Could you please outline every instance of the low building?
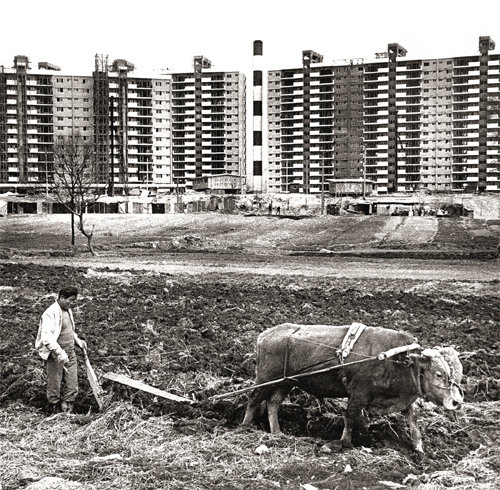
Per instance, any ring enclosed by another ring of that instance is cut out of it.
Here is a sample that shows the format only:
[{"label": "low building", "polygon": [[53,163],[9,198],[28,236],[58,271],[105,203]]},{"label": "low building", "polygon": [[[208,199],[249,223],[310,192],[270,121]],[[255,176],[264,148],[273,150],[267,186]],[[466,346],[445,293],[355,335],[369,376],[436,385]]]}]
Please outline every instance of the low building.
[{"label": "low building", "polygon": [[373,190],[373,181],[364,179],[332,179],[328,181],[329,185],[329,194],[335,196],[349,196],[370,195]]},{"label": "low building", "polygon": [[227,174],[207,176],[194,178],[193,183],[193,190],[198,191],[203,191],[218,194],[241,194],[243,181],[242,177],[238,175]]}]

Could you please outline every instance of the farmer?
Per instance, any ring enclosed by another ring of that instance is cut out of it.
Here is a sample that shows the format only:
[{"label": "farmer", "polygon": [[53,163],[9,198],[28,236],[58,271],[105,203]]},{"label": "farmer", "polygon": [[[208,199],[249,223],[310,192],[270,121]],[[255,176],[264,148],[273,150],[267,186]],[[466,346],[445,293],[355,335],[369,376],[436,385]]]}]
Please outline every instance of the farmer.
[{"label": "farmer", "polygon": [[47,373],[47,396],[51,413],[66,412],[72,412],[73,404],[78,392],[77,361],[74,346],[78,345],[81,349],[86,350],[87,346],[86,342],[78,337],[75,331],[75,326],[71,307],[75,302],[78,292],[76,287],[64,287],[59,292],[57,300],[48,308],[44,312],[41,317],[35,347],[45,362]]}]

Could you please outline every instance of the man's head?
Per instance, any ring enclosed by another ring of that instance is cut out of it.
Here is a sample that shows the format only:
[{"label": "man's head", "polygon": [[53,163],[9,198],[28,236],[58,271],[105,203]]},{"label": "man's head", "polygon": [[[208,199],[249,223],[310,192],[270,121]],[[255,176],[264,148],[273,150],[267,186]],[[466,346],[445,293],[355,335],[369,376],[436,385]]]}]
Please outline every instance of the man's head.
[{"label": "man's head", "polygon": [[76,299],[78,292],[76,287],[64,287],[59,291],[58,298],[58,302],[61,308],[65,310],[69,309],[73,303]]}]

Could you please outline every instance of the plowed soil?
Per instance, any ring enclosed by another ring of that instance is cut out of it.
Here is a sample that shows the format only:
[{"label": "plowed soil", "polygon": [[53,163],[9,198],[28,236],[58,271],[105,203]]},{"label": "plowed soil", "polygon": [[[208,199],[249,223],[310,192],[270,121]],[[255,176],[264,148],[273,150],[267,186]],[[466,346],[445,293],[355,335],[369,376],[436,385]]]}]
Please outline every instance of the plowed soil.
[{"label": "plowed soil", "polygon": [[[255,228],[225,217],[222,221],[189,218],[172,229],[150,222],[142,229],[107,228],[109,235],[95,233],[100,255],[91,259],[80,243],[74,251],[66,247],[67,229],[56,222],[5,221],[2,226],[8,233],[0,266],[0,402],[6,421],[15,406],[16,420],[35,428],[45,416],[45,382],[42,362],[33,348],[39,317],[62,284],[75,284],[80,292],[75,314],[79,335],[88,342],[90,359],[97,373],[117,372],[194,400],[193,406],[180,405],[104,380],[108,413],[120,403],[129,403],[141,413],[135,430],[138,438],[143,436],[140,427],[149,420],[171,421],[175,440],[189,436],[196,455],[208,437],[218,442],[236,431],[245,407],[245,395],[214,402],[208,397],[250,385],[254,374],[254,352],[257,335],[270,326],[285,322],[345,325],[355,322],[404,330],[413,334],[423,346],[452,345],[462,354],[466,407],[463,414],[449,414],[424,402],[418,408],[427,453],[423,460],[411,450],[405,421],[399,415],[367,420],[367,427],[354,438],[355,449],[349,456],[341,455],[332,443],[342,432],[342,401],[318,400],[294,391],[280,413],[285,439],[266,438],[266,420],[258,419],[256,431],[237,433],[234,446],[267,444],[280,456],[237,480],[241,460],[219,455],[226,463],[222,471],[210,470],[204,476],[194,467],[177,468],[170,476],[153,473],[149,482],[130,470],[127,481],[107,479],[110,488],[299,488],[305,482],[321,488],[389,488],[381,481],[425,486],[438,471],[455,471],[474,452],[487,451],[482,468],[492,472],[491,451],[497,450],[498,426],[477,414],[497,411],[500,394],[499,338],[500,296],[494,243],[498,238],[495,223],[419,221],[418,226],[425,226],[426,243],[402,232],[409,222],[392,220],[340,222],[336,228],[321,229],[321,222],[264,219],[258,235]],[[397,257],[385,260],[337,254],[371,244],[365,254],[393,248],[397,241],[400,250],[448,253],[448,259],[430,260]],[[82,368],[76,409],[81,425],[101,417]],[[99,472],[77,472],[68,477],[87,488],[104,488],[106,470]],[[106,447],[93,447],[94,454],[131,453],[119,436]],[[35,480],[3,473],[4,488],[20,488]],[[452,488],[494,488],[477,486],[496,481],[483,473],[466,486]],[[302,458],[300,464],[284,455],[295,445]],[[323,250],[323,256],[300,257],[291,253]],[[482,260],[449,260],[458,253],[470,254]],[[35,228],[45,226],[47,233],[38,241]],[[365,234],[352,233],[365,222]],[[392,450],[389,466],[381,462]],[[476,238],[461,238],[465,229]],[[46,470],[42,476],[57,476],[57,472]],[[448,487],[438,478],[435,488]],[[22,410],[35,414],[23,419]],[[11,437],[7,426],[0,430]]]}]

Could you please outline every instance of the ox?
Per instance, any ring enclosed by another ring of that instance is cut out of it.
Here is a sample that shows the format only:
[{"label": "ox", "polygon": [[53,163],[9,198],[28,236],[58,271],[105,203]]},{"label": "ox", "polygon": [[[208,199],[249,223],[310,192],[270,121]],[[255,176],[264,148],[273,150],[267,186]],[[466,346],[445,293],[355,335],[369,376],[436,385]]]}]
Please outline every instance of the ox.
[{"label": "ox", "polygon": [[[416,354],[407,352],[383,361],[373,360],[320,373],[304,374],[339,364],[339,348],[348,331],[349,326],[303,325],[285,323],[266,330],[259,335],[257,342],[256,386],[249,396],[243,425],[251,424],[257,407],[266,400],[271,433],[279,433],[278,408],[294,385],[317,397],[348,398],[341,443],[342,447],[351,447],[352,430],[360,424],[362,409],[378,414],[387,414],[400,411],[405,415],[409,424],[411,440],[416,451],[423,452],[422,438],[414,416],[413,403],[417,398],[422,397],[449,410],[458,409],[463,401],[463,396],[460,386],[462,367],[456,351],[452,347],[418,350]],[[391,349],[411,344],[413,340],[409,334],[389,329],[363,326],[364,330],[359,336],[343,363],[348,363],[374,356]],[[299,374],[300,378],[286,379]]]}]

